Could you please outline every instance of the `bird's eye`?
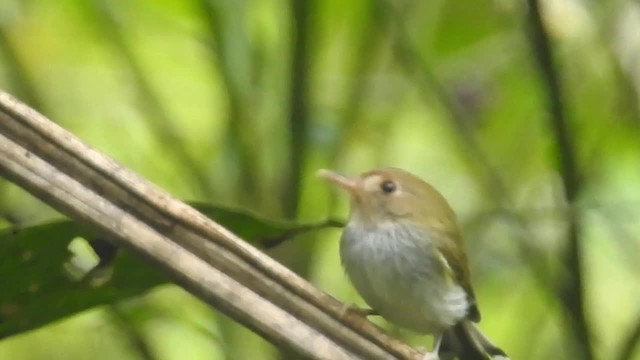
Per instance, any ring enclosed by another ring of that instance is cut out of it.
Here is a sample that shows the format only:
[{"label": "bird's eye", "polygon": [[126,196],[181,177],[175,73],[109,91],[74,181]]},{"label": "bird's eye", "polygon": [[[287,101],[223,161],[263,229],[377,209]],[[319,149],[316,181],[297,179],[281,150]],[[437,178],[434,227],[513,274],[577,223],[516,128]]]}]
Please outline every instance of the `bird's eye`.
[{"label": "bird's eye", "polygon": [[393,193],[396,189],[396,185],[394,182],[390,181],[384,181],[381,185],[380,187],[383,192],[387,194]]}]

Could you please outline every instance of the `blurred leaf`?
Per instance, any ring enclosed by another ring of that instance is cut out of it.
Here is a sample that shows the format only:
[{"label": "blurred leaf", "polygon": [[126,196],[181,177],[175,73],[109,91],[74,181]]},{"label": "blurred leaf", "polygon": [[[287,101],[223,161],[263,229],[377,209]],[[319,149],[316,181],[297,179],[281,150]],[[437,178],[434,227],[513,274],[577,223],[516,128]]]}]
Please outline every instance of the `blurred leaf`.
[{"label": "blurred leaf", "polygon": [[[3,280],[0,295],[0,338],[27,331],[96,306],[108,304],[141,294],[158,285],[170,281],[165,275],[129,252],[122,252],[114,258],[110,268],[111,273],[108,279],[97,286],[93,277],[98,266],[94,265],[85,271],[85,278],[77,282],[68,270],[81,254],[74,254],[70,249],[71,240],[79,238],[96,239],[96,234],[71,219],[17,229],[9,229],[0,234],[0,275]],[[340,226],[339,222],[331,220],[315,224],[298,224],[266,220],[243,210],[224,208],[202,203],[192,204],[200,211],[237,234],[244,239],[255,244],[276,243],[283,241],[301,232],[331,226]],[[94,250],[99,253],[104,253],[104,241],[97,240]],[[77,261],[86,264],[90,262]]]}]

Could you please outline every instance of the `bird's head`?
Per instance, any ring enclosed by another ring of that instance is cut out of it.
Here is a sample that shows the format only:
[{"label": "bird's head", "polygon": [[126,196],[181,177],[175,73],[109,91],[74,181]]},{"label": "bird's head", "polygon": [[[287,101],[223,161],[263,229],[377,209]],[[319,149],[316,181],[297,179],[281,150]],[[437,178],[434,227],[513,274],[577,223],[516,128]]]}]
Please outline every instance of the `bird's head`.
[{"label": "bird's head", "polygon": [[418,177],[401,169],[390,167],[385,167],[366,172],[356,177],[348,177],[329,170],[320,170],[317,175],[345,190],[350,194],[351,206],[350,222],[355,222],[362,226],[370,228],[381,227],[399,223],[442,227],[455,226],[455,216],[449,205],[441,194],[430,185]]}]

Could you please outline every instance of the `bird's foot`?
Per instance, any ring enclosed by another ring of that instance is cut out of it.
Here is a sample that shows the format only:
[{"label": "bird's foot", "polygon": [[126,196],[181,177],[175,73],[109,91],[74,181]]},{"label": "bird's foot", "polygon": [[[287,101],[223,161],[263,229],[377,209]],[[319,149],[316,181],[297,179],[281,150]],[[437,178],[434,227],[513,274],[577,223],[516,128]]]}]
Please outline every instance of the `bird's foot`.
[{"label": "bird's foot", "polygon": [[366,318],[366,317],[374,315],[379,315],[375,310],[368,308],[362,308],[352,303],[348,304],[344,304],[341,313],[342,311],[342,317],[348,316],[350,314],[354,314],[358,316]]},{"label": "bird's foot", "polygon": [[426,352],[423,357],[422,360],[440,360],[437,351],[432,351],[434,352]]},{"label": "bird's foot", "polygon": [[421,347],[419,351],[424,353],[422,360],[440,360],[440,356],[439,355],[440,349],[442,342],[442,336],[440,335],[435,337],[434,349],[431,351],[426,351],[426,349],[422,348]]}]

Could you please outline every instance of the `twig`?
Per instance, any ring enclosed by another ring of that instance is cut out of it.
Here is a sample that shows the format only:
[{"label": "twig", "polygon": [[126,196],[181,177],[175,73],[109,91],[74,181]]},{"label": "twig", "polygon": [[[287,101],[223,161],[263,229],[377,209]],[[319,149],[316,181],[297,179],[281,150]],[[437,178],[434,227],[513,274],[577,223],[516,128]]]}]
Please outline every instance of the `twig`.
[{"label": "twig", "polygon": [[292,238],[300,234],[313,230],[327,228],[339,228],[344,227],[345,223],[346,222],[334,219],[328,219],[319,223],[304,225],[306,226],[300,226],[287,231],[275,237],[261,239],[259,243],[267,249],[275,247]]},{"label": "twig", "polygon": [[77,219],[100,229],[107,238],[112,238],[154,260],[157,265],[170,272],[178,283],[274,343],[289,348],[307,356],[333,359],[352,358],[383,359],[417,359],[421,356],[408,346],[391,337],[363,318],[344,314],[344,305],[314,287],[306,281],[211,220],[81,142],[71,134],[5,93],[0,93],[0,170],[4,175],[57,208]]},{"label": "twig", "polygon": [[[557,152],[560,156],[559,166],[567,202],[571,205],[574,203],[581,189],[581,181],[578,172],[572,137],[566,119],[561,85],[553,57],[553,50],[543,22],[539,0],[528,0],[528,18],[530,29],[530,43],[539,66],[540,75],[545,86],[550,113],[549,124],[555,136]],[[577,344],[578,358],[589,360],[594,358],[588,322],[585,315],[584,293],[584,283],[581,260],[582,249],[580,239],[580,227],[577,217],[569,215],[568,245],[564,255],[567,271],[567,278],[560,284],[563,302],[568,313],[570,324],[574,331]]]}]

